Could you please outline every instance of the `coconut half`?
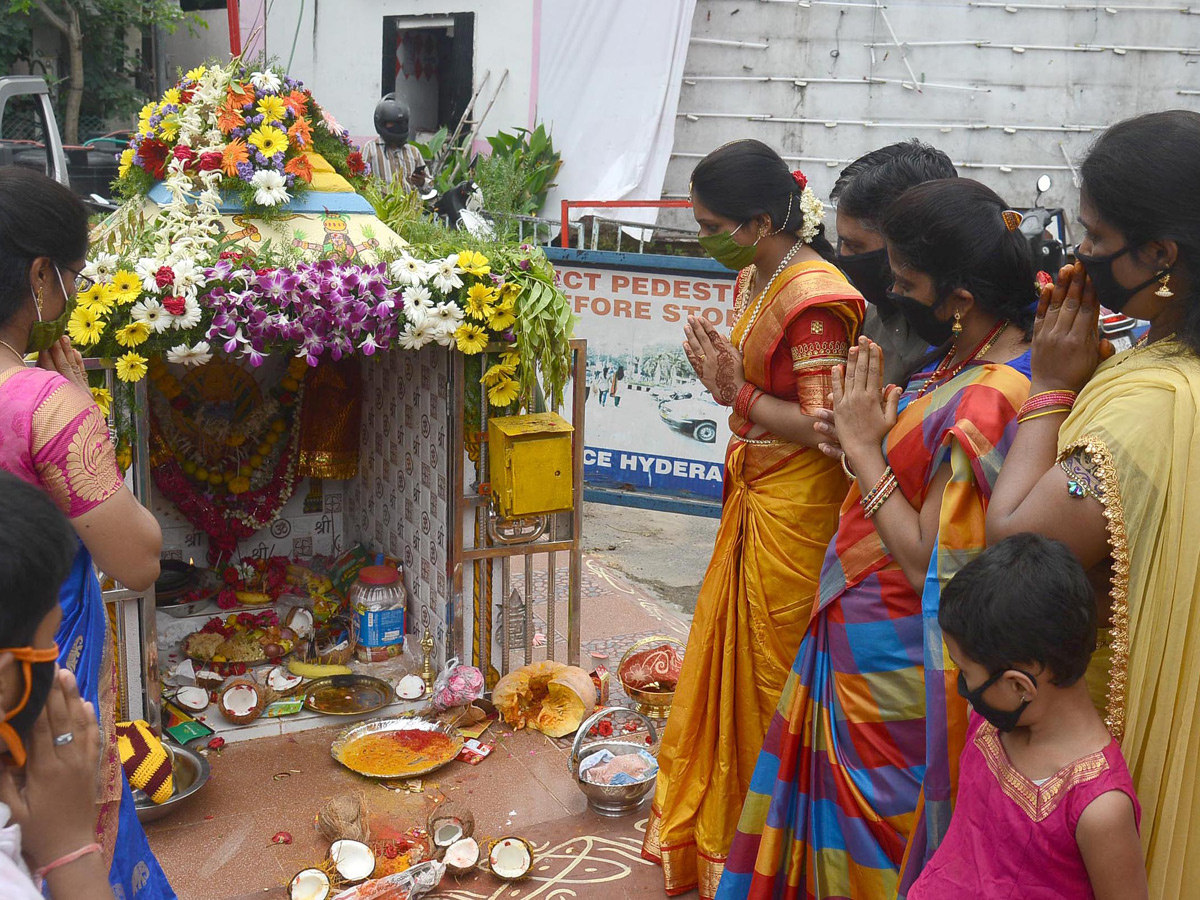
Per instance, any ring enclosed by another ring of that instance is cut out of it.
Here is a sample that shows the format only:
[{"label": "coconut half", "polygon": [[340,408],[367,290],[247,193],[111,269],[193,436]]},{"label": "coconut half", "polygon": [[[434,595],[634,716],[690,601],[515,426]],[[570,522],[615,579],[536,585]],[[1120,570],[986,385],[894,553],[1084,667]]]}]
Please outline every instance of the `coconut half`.
[{"label": "coconut half", "polygon": [[421,698],[426,692],[426,688],[425,683],[419,675],[411,674],[403,677],[399,682],[397,688],[397,693],[400,698],[406,700],[416,700]]},{"label": "coconut half", "polygon": [[174,697],[175,702],[188,712],[197,713],[202,712],[210,705],[209,691],[202,687],[193,685],[179,688]]},{"label": "coconut half", "polygon": [[285,619],[285,625],[293,630],[300,639],[307,639],[313,635],[315,626],[315,620],[313,612],[303,607],[294,607]]},{"label": "coconut half", "polygon": [[292,880],[289,886],[289,900],[328,900],[331,888],[329,877],[321,869],[311,868],[299,872]]},{"label": "coconut half", "polygon": [[464,837],[464,830],[461,824],[456,819],[439,825],[431,837],[434,845],[440,848],[447,848],[454,844]]},{"label": "coconut half", "polygon": [[513,837],[506,837],[498,840],[492,845],[489,856],[490,869],[498,878],[511,881],[519,880],[529,875],[533,865],[533,854],[531,846],[521,838]]},{"label": "coconut half", "polygon": [[351,840],[341,840],[333,843],[330,848],[330,857],[341,877],[348,882],[359,882],[369,878],[374,871],[376,863],[375,855],[369,846],[362,842]]},{"label": "coconut half", "polygon": [[219,693],[218,707],[222,715],[231,723],[240,725],[252,722],[261,715],[266,705],[262,690],[259,685],[249,678],[239,677],[228,680]]},{"label": "coconut half", "polygon": [[472,837],[464,837],[451,844],[446,850],[443,861],[449,871],[457,875],[463,875],[474,869],[478,865],[480,857],[480,849],[478,844]]},{"label": "coconut half", "polygon": [[302,677],[291,673],[283,666],[274,666],[268,673],[265,680],[268,687],[281,694],[289,693],[300,685],[303,681]]}]

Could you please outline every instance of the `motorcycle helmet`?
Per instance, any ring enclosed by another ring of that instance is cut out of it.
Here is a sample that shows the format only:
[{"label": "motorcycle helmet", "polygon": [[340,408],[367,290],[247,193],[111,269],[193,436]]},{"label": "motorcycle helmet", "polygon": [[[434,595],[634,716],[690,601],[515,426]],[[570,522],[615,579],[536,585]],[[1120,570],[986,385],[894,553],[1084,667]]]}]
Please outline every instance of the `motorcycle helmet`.
[{"label": "motorcycle helmet", "polygon": [[410,134],[410,110],[407,104],[397,99],[394,93],[387,93],[377,104],[374,111],[374,125],[377,133],[385,143],[395,146],[402,146],[408,142]]}]

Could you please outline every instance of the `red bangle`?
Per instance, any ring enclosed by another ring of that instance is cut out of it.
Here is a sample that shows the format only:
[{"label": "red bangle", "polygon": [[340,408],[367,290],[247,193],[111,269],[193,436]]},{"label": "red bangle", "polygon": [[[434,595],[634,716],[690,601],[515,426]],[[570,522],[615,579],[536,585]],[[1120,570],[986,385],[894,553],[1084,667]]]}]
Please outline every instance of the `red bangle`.
[{"label": "red bangle", "polygon": [[759,388],[747,381],[743,385],[736,396],[733,407],[735,413],[744,419],[749,420],[749,412]]},{"label": "red bangle", "polygon": [[52,862],[34,871],[34,879],[39,882],[44,880],[45,876],[53,871],[76,861],[88,855],[101,852],[102,848],[99,843],[93,843],[83,847]]},{"label": "red bangle", "polygon": [[1037,393],[1029,397],[1022,405],[1018,413],[1018,420],[1027,415],[1041,410],[1053,407],[1062,407],[1068,410],[1072,409],[1078,394],[1072,391],[1055,390]]}]

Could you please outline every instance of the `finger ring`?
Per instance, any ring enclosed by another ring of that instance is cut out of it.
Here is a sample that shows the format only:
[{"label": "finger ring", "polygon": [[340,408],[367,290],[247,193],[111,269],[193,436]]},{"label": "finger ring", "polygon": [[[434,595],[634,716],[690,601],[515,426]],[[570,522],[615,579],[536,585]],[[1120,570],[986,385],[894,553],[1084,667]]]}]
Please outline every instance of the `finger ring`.
[{"label": "finger ring", "polygon": [[73,742],[74,736],[72,732],[68,732],[57,736],[53,739],[54,746],[65,746]]},{"label": "finger ring", "polygon": [[701,354],[698,358],[700,362],[704,362],[706,358],[705,354]]}]

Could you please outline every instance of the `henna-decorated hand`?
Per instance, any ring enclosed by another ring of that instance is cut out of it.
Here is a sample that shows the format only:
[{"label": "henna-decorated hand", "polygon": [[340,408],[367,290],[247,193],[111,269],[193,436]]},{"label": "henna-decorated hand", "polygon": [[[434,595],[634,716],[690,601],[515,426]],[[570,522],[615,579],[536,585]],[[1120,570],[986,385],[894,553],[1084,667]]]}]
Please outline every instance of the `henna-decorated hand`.
[{"label": "henna-decorated hand", "polygon": [[902,391],[893,385],[882,386],[883,361],[881,348],[865,338],[860,338],[858,345],[851,347],[845,367],[834,367],[832,383],[837,437],[852,467],[865,453],[878,452],[884,438],[896,422],[898,404]]},{"label": "henna-decorated hand", "polygon": [[726,337],[718,332],[715,327],[701,318],[689,316],[685,329],[684,351],[698,378],[710,392],[717,403],[726,406],[732,406],[745,380],[742,356]]}]

